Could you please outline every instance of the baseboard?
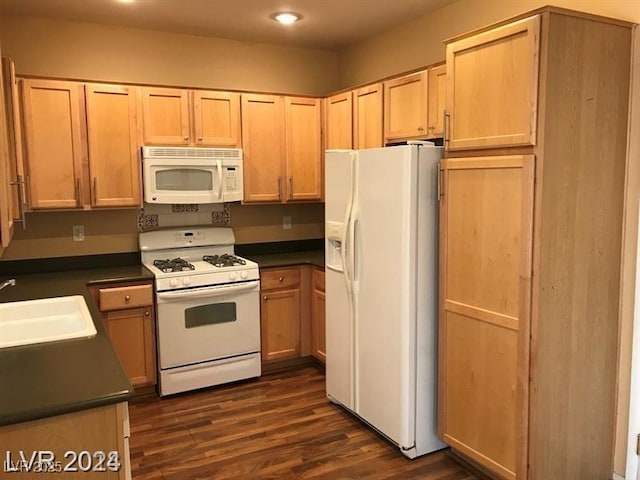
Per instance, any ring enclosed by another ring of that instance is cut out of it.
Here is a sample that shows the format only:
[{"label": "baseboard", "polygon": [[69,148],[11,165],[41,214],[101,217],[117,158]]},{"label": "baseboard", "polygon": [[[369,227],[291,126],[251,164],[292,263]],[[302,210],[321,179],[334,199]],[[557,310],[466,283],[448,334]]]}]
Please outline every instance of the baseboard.
[{"label": "baseboard", "polygon": [[262,375],[279,372],[290,369],[294,369],[312,365],[316,366],[320,364],[311,356],[306,356],[297,358],[283,360],[279,360],[267,362],[263,362],[261,366],[262,371]]},{"label": "baseboard", "polygon": [[456,451],[450,449],[447,453],[450,458],[470,472],[476,476],[480,480],[493,480],[493,477],[489,476],[488,472],[481,466],[472,461]]}]

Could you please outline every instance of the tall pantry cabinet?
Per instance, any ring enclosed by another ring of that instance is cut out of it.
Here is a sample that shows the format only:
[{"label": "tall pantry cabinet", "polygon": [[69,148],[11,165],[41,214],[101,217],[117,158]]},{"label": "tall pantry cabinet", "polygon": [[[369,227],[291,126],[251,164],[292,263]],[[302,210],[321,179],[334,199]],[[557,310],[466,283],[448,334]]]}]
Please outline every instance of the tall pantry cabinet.
[{"label": "tall pantry cabinet", "polygon": [[441,166],[439,377],[439,433],[455,452],[499,479],[611,479],[615,428],[620,278],[631,48],[631,24],[547,6],[516,19],[450,40],[447,44],[447,115],[445,127],[446,157]]}]

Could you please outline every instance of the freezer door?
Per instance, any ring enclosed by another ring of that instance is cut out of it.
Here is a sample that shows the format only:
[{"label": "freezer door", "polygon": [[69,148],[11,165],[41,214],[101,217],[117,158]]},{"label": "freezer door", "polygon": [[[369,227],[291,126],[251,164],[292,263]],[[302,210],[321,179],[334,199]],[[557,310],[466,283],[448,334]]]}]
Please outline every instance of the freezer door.
[{"label": "freezer door", "polygon": [[328,398],[353,410],[353,307],[347,274],[343,262],[346,246],[346,229],[348,222],[350,201],[352,197],[352,171],[355,160],[355,151],[327,151],[325,159],[325,203],[326,237],[325,241],[326,269],[326,386]]},{"label": "freezer door", "polygon": [[354,285],[356,302],[355,333],[355,412],[373,426],[402,447],[411,448],[415,442],[415,332],[416,305],[417,169],[418,147],[412,146],[359,150],[356,179],[357,191],[352,222],[355,235]]}]

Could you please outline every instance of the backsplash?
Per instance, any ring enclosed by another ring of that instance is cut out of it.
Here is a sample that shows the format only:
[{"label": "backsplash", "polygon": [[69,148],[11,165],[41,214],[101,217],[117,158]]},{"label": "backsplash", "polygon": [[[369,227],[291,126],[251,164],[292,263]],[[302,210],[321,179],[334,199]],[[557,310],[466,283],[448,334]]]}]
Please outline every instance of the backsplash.
[{"label": "backsplash", "polygon": [[144,208],[139,210],[137,220],[137,226],[138,232],[142,232],[160,228],[204,225],[224,227],[229,227],[231,223],[230,208],[230,204],[176,204],[172,205],[156,204],[145,204]]}]

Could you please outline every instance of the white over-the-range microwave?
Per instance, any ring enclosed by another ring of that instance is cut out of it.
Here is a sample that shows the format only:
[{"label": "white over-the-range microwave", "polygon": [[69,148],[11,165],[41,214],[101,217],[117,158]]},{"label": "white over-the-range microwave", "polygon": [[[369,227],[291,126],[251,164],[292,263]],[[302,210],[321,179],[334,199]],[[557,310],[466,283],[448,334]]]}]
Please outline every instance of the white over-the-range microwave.
[{"label": "white over-the-range microwave", "polygon": [[196,204],[241,201],[243,197],[243,156],[242,149],[234,148],[167,147],[166,147],[142,147],[144,198],[145,203],[174,204]]}]

